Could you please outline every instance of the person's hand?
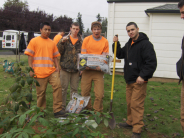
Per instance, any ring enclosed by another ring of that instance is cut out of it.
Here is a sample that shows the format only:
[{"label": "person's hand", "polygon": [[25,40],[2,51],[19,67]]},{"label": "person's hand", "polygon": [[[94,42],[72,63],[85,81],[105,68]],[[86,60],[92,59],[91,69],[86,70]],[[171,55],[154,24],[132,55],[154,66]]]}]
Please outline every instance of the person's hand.
[{"label": "person's hand", "polygon": [[96,70],[101,71],[101,69],[98,65],[96,68]]},{"label": "person's hand", "polygon": [[115,36],[114,35],[113,42],[118,42],[118,38],[119,37]]},{"label": "person's hand", "polygon": [[69,38],[65,36],[65,37],[62,38],[62,42],[64,42]]},{"label": "person's hand", "polygon": [[55,72],[58,72],[59,74],[60,71],[58,67],[57,67]]},{"label": "person's hand", "polygon": [[144,82],[144,79],[139,76],[136,81],[136,83],[141,84],[145,83]]},{"label": "person's hand", "polygon": [[33,77],[34,75],[34,74],[31,70],[29,73],[30,77]]}]

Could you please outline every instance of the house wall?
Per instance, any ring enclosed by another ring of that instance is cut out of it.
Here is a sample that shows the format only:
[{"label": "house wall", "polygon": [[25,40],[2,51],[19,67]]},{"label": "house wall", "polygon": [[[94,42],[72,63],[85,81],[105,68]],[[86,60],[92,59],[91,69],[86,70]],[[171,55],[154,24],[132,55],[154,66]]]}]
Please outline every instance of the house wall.
[{"label": "house wall", "polygon": [[158,14],[154,13],[150,16],[152,16],[152,22],[150,25],[151,32],[150,35],[150,39],[154,46],[157,56],[158,64],[156,72],[155,71],[154,76],[158,77],[169,78],[178,78],[177,74],[176,73],[176,63],[179,59],[181,56],[181,41],[184,33],[184,29],[183,24],[184,26],[184,21],[180,19],[180,14]]},{"label": "house wall", "polygon": [[[182,21],[179,16],[181,15],[177,14],[150,14],[150,16],[148,16],[145,12],[145,10],[151,8],[159,6],[166,4],[172,4],[174,3],[166,3],[162,2],[164,3],[109,3],[108,6],[108,29],[107,38],[109,42],[110,49],[109,50],[111,55],[113,55],[112,50],[112,40],[114,35],[117,34],[122,47],[123,47],[126,42],[127,42],[129,38],[126,31],[126,27],[127,23],[132,21],[137,23],[138,26],[140,31],[146,33],[150,39],[150,41],[154,44],[155,50],[157,55],[158,65],[156,72],[154,74],[155,77],[178,78],[176,74],[176,61],[178,60],[181,55],[180,46],[184,30],[181,29]],[[118,63],[117,62],[116,67],[119,71],[123,71],[123,67],[124,63],[122,59],[122,63]]]}]

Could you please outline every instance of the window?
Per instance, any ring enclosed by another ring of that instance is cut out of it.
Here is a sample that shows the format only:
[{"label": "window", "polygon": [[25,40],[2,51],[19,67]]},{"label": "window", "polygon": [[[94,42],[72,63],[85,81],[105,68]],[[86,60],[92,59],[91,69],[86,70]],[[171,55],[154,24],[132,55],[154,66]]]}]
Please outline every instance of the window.
[{"label": "window", "polygon": [[11,46],[11,43],[6,43],[6,46]]},{"label": "window", "polygon": [[3,37],[3,32],[0,32],[0,37]]},{"label": "window", "polygon": [[11,40],[11,35],[7,35],[6,38],[6,40]]},{"label": "window", "polygon": [[12,40],[14,40],[14,35],[12,35]]}]

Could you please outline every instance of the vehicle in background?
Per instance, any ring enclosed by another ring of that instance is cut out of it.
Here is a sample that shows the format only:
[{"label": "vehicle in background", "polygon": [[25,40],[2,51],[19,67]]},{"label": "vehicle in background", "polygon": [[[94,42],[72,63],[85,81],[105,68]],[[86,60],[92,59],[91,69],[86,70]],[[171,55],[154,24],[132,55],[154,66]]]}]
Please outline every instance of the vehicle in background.
[{"label": "vehicle in background", "polygon": [[[2,50],[11,50],[15,53],[13,54],[16,54],[16,48],[18,51],[19,43],[19,37],[21,37],[21,34],[24,33],[24,35],[26,46],[28,45],[28,32],[23,31],[11,30],[5,30],[3,31],[2,44]],[[34,37],[39,36],[41,35],[39,34],[34,33]]]}]

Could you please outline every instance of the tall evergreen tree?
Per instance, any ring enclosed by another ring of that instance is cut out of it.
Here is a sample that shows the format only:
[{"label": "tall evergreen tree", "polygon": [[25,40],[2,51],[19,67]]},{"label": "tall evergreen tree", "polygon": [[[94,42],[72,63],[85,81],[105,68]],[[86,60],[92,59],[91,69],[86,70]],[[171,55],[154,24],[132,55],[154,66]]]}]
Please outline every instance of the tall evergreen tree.
[{"label": "tall evergreen tree", "polygon": [[107,33],[107,24],[108,22],[106,16],[104,20],[103,18],[102,25],[102,33],[106,33],[105,32]]},{"label": "tall evergreen tree", "polygon": [[98,22],[101,22],[102,20],[102,16],[101,18],[100,13],[98,13],[98,15],[96,17]]},{"label": "tall evergreen tree", "polygon": [[83,30],[84,32],[84,25],[82,21],[82,14],[80,14],[80,11],[77,16],[76,22],[80,23],[79,24],[79,28],[80,28],[79,34],[83,35],[82,34]]},{"label": "tall evergreen tree", "polygon": [[22,2],[21,0],[8,0],[4,3],[3,7],[4,5],[4,9],[9,8],[13,6],[17,7],[21,7],[23,11],[24,10],[28,10],[28,2],[26,1]]}]

